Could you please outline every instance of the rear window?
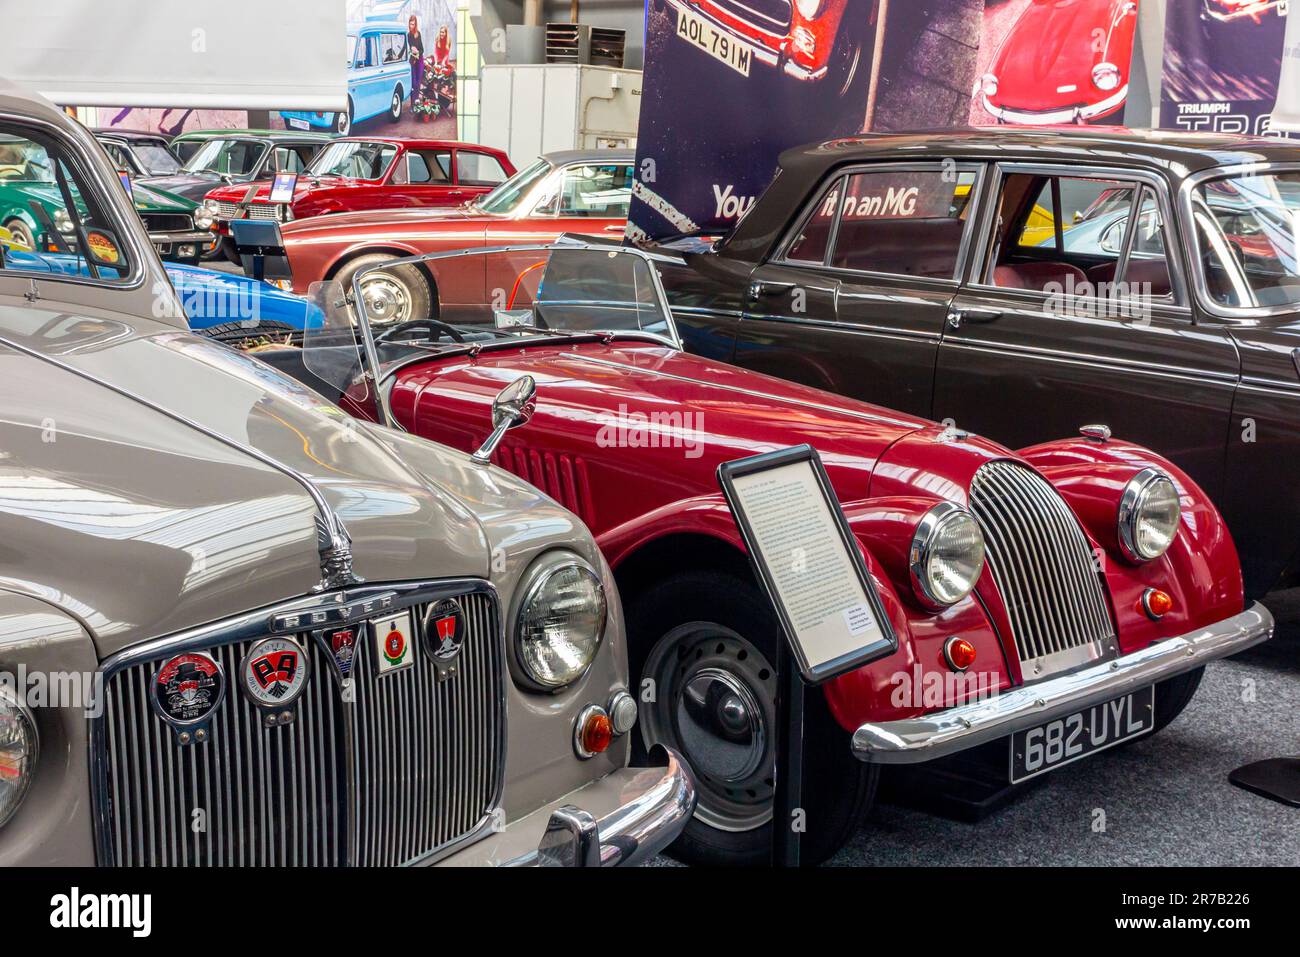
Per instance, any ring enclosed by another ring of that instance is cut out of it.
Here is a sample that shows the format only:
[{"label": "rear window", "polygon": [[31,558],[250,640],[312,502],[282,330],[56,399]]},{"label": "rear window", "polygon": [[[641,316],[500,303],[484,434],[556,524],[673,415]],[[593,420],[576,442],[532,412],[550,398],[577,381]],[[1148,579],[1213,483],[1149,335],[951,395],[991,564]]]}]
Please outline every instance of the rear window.
[{"label": "rear window", "polygon": [[508,177],[499,160],[493,155],[463,150],[457,150],[457,179],[459,184],[475,186],[495,186],[504,182]]}]

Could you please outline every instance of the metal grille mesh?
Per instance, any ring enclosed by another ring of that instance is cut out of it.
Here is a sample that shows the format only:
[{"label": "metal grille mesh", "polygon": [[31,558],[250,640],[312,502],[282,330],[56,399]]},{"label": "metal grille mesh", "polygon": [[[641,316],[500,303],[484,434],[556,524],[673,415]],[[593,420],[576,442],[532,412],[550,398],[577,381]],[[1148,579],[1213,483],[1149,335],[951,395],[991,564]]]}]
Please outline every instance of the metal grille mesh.
[{"label": "metal grille mesh", "polygon": [[188,214],[141,212],[141,218],[149,232],[186,232],[191,231],[195,228],[192,216]]},{"label": "metal grille mesh", "polygon": [[208,649],[226,670],[227,694],[212,722],[210,740],[182,747],[150,706],[147,692],[158,662],[142,663],[119,672],[108,681],[104,717],[110,837],[116,863],[125,866],[260,866],[395,865],[419,859],[474,829],[491,807],[499,787],[502,672],[492,598],[477,594],[460,597],[468,629],[454,678],[439,683],[434,665],[419,647],[413,666],[378,677],[372,641],[365,641],[353,667],[355,700],[345,704],[327,657],[315,642],[308,643],[312,671],[293,724],[268,729],[238,688],[239,664],[252,642],[241,642]]},{"label": "metal grille mesh", "polygon": [[1114,632],[1091,549],[1073,513],[1049,482],[1027,467],[1005,460],[982,465],[971,484],[970,505],[986,539],[987,562],[1006,606],[1022,663],[1109,638]]}]

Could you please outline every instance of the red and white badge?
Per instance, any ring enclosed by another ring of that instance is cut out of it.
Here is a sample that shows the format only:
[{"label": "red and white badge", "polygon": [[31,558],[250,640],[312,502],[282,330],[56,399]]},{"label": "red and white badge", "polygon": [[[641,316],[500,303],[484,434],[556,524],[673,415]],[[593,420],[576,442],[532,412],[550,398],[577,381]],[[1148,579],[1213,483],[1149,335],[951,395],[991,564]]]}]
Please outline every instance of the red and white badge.
[{"label": "red and white badge", "polygon": [[371,626],[376,648],[379,674],[381,675],[407,667],[413,663],[415,655],[415,646],[411,615],[409,610],[372,620]]},{"label": "red and white badge", "polygon": [[255,643],[241,664],[241,683],[247,696],[257,707],[279,709],[291,706],[304,690],[309,674],[309,662],[305,651],[293,639],[286,637],[270,637]]}]

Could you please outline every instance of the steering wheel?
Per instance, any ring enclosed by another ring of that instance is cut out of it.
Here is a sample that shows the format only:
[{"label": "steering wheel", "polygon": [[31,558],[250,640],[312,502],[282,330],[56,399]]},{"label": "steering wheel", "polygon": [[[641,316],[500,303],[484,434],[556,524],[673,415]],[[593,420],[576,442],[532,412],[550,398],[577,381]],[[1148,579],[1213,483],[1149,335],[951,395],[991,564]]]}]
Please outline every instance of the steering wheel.
[{"label": "steering wheel", "polygon": [[410,320],[393,325],[375,336],[376,342],[386,342],[407,331],[420,328],[426,328],[433,333],[435,341],[444,335],[460,345],[467,342],[463,334],[453,326],[440,320],[429,318],[422,319]]}]

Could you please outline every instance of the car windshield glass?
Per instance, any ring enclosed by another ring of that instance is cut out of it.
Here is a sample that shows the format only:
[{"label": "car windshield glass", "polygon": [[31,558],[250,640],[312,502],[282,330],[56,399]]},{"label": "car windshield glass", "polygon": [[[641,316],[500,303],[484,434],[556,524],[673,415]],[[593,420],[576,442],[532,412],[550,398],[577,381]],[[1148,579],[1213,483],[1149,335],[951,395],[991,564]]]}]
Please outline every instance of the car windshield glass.
[{"label": "car windshield glass", "polygon": [[357,179],[381,179],[397,152],[396,146],[385,142],[332,142],[314,159],[308,168],[308,176],[340,176]]},{"label": "car windshield glass", "polygon": [[347,58],[345,66],[350,68],[353,64],[356,56],[357,38],[354,34],[346,37]]},{"label": "car windshield glass", "polygon": [[1261,172],[1210,180],[1194,190],[1192,206],[1199,253],[1209,295],[1218,304],[1235,308],[1259,308],[1300,305],[1300,263],[1296,257],[1300,241],[1300,172]]},{"label": "car windshield glass", "polygon": [[538,182],[548,174],[552,168],[546,160],[539,160],[503,183],[477,202],[477,206],[485,212],[499,214],[513,212]]},{"label": "car windshield glass", "polygon": [[207,142],[199,149],[184,167],[186,172],[208,172],[230,175],[248,175],[256,170],[267,148],[266,144],[257,141],[237,139],[214,139]]},{"label": "car windshield glass", "polygon": [[12,137],[0,136],[0,180],[51,183],[55,182],[52,166],[44,148],[37,143]]},{"label": "car windshield glass", "polygon": [[133,152],[141,166],[151,175],[166,175],[174,173],[180,169],[181,165],[175,156],[165,147],[159,144],[142,143],[135,146]]}]

